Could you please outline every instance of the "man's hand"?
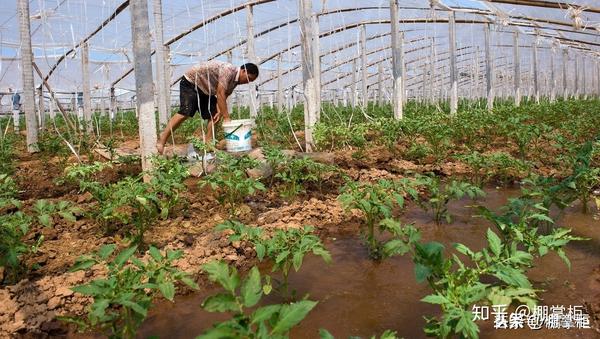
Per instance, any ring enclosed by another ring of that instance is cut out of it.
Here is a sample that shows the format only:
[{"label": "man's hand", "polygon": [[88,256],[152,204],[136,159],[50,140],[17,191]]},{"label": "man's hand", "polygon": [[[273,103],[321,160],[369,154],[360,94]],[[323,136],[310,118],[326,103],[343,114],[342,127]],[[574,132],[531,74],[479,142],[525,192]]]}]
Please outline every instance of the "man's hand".
[{"label": "man's hand", "polygon": [[218,123],[221,118],[221,114],[222,113],[218,112],[216,114],[212,116],[212,119],[213,123]]}]

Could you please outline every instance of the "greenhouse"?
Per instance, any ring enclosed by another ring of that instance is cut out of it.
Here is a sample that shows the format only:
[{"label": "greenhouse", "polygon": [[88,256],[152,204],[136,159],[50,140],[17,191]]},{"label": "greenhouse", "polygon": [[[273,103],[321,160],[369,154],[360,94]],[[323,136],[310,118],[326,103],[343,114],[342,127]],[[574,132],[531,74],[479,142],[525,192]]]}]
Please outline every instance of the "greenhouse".
[{"label": "greenhouse", "polygon": [[545,338],[600,338],[600,1],[596,0],[210,0],[2,0],[0,20],[0,338]]}]

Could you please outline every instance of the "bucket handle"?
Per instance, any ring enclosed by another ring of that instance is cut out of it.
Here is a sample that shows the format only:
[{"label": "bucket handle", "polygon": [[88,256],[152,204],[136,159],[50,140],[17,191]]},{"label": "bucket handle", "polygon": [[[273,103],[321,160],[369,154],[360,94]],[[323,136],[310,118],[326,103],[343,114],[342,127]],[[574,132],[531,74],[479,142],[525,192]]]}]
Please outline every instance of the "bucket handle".
[{"label": "bucket handle", "polygon": [[244,125],[242,124],[241,124],[238,126],[232,131],[226,134],[225,133],[225,138],[226,138],[233,134],[240,128]]}]

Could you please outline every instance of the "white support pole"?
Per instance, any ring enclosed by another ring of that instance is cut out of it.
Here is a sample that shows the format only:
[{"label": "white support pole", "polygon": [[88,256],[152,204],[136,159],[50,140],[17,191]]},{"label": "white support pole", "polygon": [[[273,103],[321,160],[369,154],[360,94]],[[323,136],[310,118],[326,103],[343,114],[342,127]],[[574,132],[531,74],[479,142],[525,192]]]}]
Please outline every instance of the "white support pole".
[{"label": "white support pole", "polygon": [[391,39],[392,54],[393,76],[393,88],[392,101],[394,117],[396,119],[403,119],[403,114],[404,95],[403,91],[404,87],[403,82],[403,72],[402,47],[403,33],[399,31],[398,0],[390,0]]},{"label": "white support pole", "polygon": [[167,117],[170,118],[171,114],[171,82],[172,76],[171,57],[170,46],[164,46],[164,53],[165,83],[165,87],[164,85],[166,103],[167,111]]},{"label": "white support pole", "polygon": [[481,72],[480,65],[480,57],[481,53],[480,50],[480,46],[476,46],[475,59],[475,75],[476,73],[475,79],[476,77],[475,86],[475,91],[474,89],[475,94],[475,98],[477,98],[477,99],[482,97],[482,89],[480,85]]},{"label": "white support pole", "polygon": [[82,74],[83,82],[82,86],[83,96],[83,116],[86,126],[87,133],[91,133],[93,129],[92,119],[91,96],[90,81],[89,58],[89,46],[87,42],[82,45],[81,53],[82,69]]},{"label": "white support pole", "polygon": [[555,60],[554,62],[555,53],[554,49],[551,49],[550,52],[550,102],[553,103],[556,101],[556,83]]},{"label": "white support pole", "polygon": [[562,69],[563,95],[563,99],[566,100],[568,99],[568,88],[567,73],[568,53],[567,49],[563,49],[562,62]]},{"label": "white support pole", "polygon": [[314,48],[315,31],[314,22],[312,19],[312,0],[299,0],[299,20],[301,32],[302,65],[303,83],[304,107],[305,129],[305,150],[312,153],[313,143],[313,128],[320,110],[320,102],[318,101],[317,93],[320,89],[316,87],[317,83],[314,64],[316,58],[315,53],[319,53]]},{"label": "white support pole", "polygon": [[449,15],[449,34],[450,72],[450,80],[451,84],[450,93],[450,114],[454,116],[457,112],[458,106],[458,84],[457,75],[456,48],[456,32],[455,17],[455,13],[452,11]]},{"label": "white support pole", "polygon": [[378,105],[383,105],[384,103],[383,80],[383,65],[381,61],[378,65],[378,90],[377,99]]},{"label": "white support pole", "polygon": [[33,56],[31,43],[30,24],[30,19],[29,0],[17,0],[20,29],[21,51],[21,65],[23,92],[22,99],[22,104],[26,120],[26,134],[27,152],[33,153],[38,151],[38,123],[35,110],[34,77],[33,79]]},{"label": "white support pole", "polygon": [[366,25],[360,25],[360,42],[361,64],[361,83],[362,103],[362,107],[366,109],[368,104],[367,83],[367,58],[366,53],[367,55],[366,40]]},{"label": "white support pole", "polygon": [[539,104],[540,100],[540,89],[539,78],[538,55],[538,46],[537,39],[533,41],[532,47],[532,51],[533,73],[533,86],[534,92],[535,102]]},{"label": "white support pole", "polygon": [[353,108],[357,106],[358,101],[357,84],[357,63],[356,59],[353,60],[352,69],[352,74],[351,79],[352,83],[351,84],[351,105]]},{"label": "white support pole", "polygon": [[164,46],[163,27],[162,0],[153,0],[154,22],[155,56],[156,82],[157,84],[156,89],[157,93],[158,117],[159,125],[162,130],[169,120],[169,110],[168,106],[165,86],[169,86],[166,77],[166,68],[165,63],[166,55]]},{"label": "white support pole", "polygon": [[[154,108],[154,95],[150,39],[148,11],[147,4],[147,0],[130,0],[131,21],[134,61],[135,80],[136,90],[136,106],[139,118],[139,131],[142,168],[145,172],[153,168],[149,157],[157,153],[156,145],[157,139],[157,132]],[[143,180],[147,181],[151,179],[147,175]]]},{"label": "white support pole", "polygon": [[494,92],[493,88],[494,84],[493,58],[490,43],[490,24],[484,25],[485,44],[486,66],[486,83],[487,103],[487,107],[488,111],[492,111],[494,104]]},{"label": "white support pole", "polygon": [[574,59],[574,73],[575,77],[574,82],[574,91],[576,99],[579,99],[581,93],[580,92],[579,70],[579,57],[577,54]]},{"label": "white support pole", "polygon": [[[255,53],[254,40],[254,29],[253,10],[253,6],[249,5],[250,6],[246,6],[246,21],[247,31],[246,54],[246,59],[250,62],[258,64]],[[256,89],[255,85],[252,83],[248,83],[249,94],[250,116],[254,118],[257,116],[258,108],[257,106]]]},{"label": "white support pole", "polygon": [[433,103],[435,100],[435,91],[434,87],[435,73],[435,64],[436,60],[435,55],[436,54],[435,47],[435,38],[431,38],[430,52],[429,71],[429,95],[430,103]]},{"label": "white support pole", "polygon": [[43,89],[42,85],[39,85],[41,86],[37,88],[38,101],[39,121],[39,125],[42,130],[45,128],[45,107]]},{"label": "white support pole", "polygon": [[521,101],[521,72],[519,40],[519,32],[517,28],[514,35],[513,46],[513,57],[514,79],[514,94],[515,106],[519,108]]},{"label": "white support pole", "polygon": [[582,70],[583,68],[582,77],[582,81],[583,81],[582,85],[583,99],[586,100],[587,98],[587,77],[586,58],[584,54],[582,57]]},{"label": "white support pole", "polygon": [[283,108],[284,102],[284,97],[282,81],[282,72],[281,68],[282,58],[281,53],[278,57],[277,62],[277,108],[278,112],[281,112]]},{"label": "white support pole", "polygon": [[321,64],[320,43],[320,39],[319,37],[320,33],[319,18],[316,12],[312,16],[312,26],[314,30],[313,35],[313,42],[314,46],[313,48],[314,52],[313,57],[314,55],[314,66],[315,82],[316,80],[315,86],[317,90],[316,93],[316,100],[318,103],[319,110],[317,112],[316,121],[319,121],[320,119],[321,110],[320,109],[322,100],[321,85]]}]

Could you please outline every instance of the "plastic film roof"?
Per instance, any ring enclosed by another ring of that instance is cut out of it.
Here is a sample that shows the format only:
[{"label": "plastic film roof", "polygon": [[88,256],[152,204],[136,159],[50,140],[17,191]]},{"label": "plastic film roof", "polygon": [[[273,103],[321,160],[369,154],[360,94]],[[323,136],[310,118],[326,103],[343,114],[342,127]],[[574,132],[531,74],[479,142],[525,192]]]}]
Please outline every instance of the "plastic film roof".
[{"label": "plastic film roof", "polygon": [[[600,59],[600,3],[596,0],[540,1],[560,8],[547,8],[510,4],[517,1],[438,0],[404,0],[399,2],[400,29],[404,31],[407,89],[418,91],[422,85],[421,78],[431,74],[430,62],[435,62],[435,72],[443,82],[448,70],[448,15],[454,10],[457,22],[457,62],[461,81],[468,81],[474,73],[483,72],[484,52],[483,22],[491,22],[493,54],[494,62],[500,73],[508,73],[512,63],[512,50],[514,31],[519,29],[523,71],[527,74],[531,59],[528,46],[537,43],[540,48],[540,61],[542,69],[548,70],[551,57],[559,58],[561,49],[569,49],[569,58],[582,57],[592,64]],[[376,83],[379,63],[385,73],[384,81],[391,85],[391,67],[389,1],[314,0],[313,11],[319,14],[319,22],[322,83],[324,91],[340,90],[352,84],[353,59],[360,68],[359,26],[364,23],[367,37],[367,69],[371,83]],[[204,21],[236,8],[242,8],[211,22],[169,44],[171,53],[172,79],[173,83],[193,64],[213,58],[228,61],[226,50],[231,49],[231,59],[234,64],[246,63],[247,13],[243,7],[248,1],[222,0],[162,0],[164,41],[168,42]],[[61,56],[76,46],[124,4],[124,0],[30,0],[32,42],[35,62],[45,76]],[[259,92],[268,92],[276,89],[276,77],[277,55],[281,55],[281,65],[285,87],[289,89],[301,83],[298,13],[298,1],[294,0],[263,1],[253,7],[256,56],[260,64]],[[89,40],[91,82],[94,96],[106,96],[113,82],[118,94],[134,90],[133,72],[123,77],[131,68],[133,59],[129,9],[125,7],[114,19],[104,26]],[[8,88],[21,89],[19,26],[16,1],[3,0],[0,15],[0,92],[7,92]],[[80,92],[82,85],[80,52],[78,48],[60,63],[48,80],[56,92]],[[150,29],[154,35],[153,1],[148,1]],[[35,74],[36,87],[42,80]]]}]

